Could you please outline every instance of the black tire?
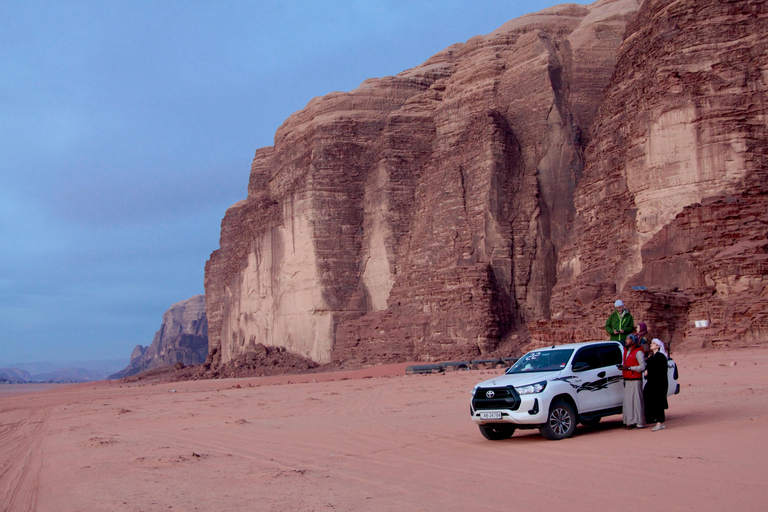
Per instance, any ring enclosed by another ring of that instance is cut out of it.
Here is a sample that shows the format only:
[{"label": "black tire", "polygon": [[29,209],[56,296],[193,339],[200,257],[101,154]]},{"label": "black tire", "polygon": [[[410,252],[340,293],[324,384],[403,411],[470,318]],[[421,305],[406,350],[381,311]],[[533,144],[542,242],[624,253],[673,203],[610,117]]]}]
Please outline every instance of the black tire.
[{"label": "black tire", "polygon": [[597,418],[592,418],[581,420],[580,423],[585,426],[595,426],[599,424],[601,420],[601,417],[595,417]]},{"label": "black tire", "polygon": [[577,423],[577,418],[574,408],[567,402],[563,400],[556,400],[551,405],[546,423],[539,427],[541,435],[550,440],[560,440],[572,436],[575,431]]},{"label": "black tire", "polygon": [[515,426],[506,424],[489,424],[485,425],[479,425],[479,429],[484,437],[489,440],[502,440],[510,438],[514,434]]}]

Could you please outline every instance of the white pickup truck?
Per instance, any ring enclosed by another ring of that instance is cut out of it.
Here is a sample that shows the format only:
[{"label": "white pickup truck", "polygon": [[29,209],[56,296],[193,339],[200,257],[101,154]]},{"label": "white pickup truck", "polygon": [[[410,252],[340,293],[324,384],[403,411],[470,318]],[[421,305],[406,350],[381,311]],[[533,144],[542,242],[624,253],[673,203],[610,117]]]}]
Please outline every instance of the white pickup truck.
[{"label": "white pickup truck", "polygon": [[[538,428],[544,437],[554,440],[564,439],[573,435],[578,423],[589,425],[597,424],[602,417],[622,413],[624,390],[622,373],[616,366],[622,364],[624,349],[620,342],[605,341],[559,345],[532,351],[524,355],[504,374],[477,384],[472,391],[471,416],[486,439],[497,440],[510,438],[516,429]],[[678,374],[675,362],[670,357],[668,361],[669,373],[668,396],[679,393]]]}]

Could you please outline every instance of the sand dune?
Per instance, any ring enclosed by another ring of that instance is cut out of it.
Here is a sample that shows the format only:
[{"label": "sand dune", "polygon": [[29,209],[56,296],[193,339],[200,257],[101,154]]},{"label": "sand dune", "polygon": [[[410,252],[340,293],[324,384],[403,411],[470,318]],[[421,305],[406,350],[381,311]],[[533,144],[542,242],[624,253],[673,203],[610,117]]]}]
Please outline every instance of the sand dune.
[{"label": "sand dune", "polygon": [[102,383],[65,386],[29,393],[0,392],[0,509],[4,511],[393,511],[397,510],[532,511],[556,509],[614,511],[621,508],[647,510],[764,510],[768,421],[768,349],[744,349],[682,354],[675,357],[681,369],[682,394],[671,397],[667,431],[624,431],[617,415],[592,428],[580,427],[573,438],[558,442],[546,441],[535,431],[518,432],[509,441],[486,441],[468,417],[471,386],[501,370],[479,370],[433,375],[403,376],[404,365],[330,374],[156,384]]}]

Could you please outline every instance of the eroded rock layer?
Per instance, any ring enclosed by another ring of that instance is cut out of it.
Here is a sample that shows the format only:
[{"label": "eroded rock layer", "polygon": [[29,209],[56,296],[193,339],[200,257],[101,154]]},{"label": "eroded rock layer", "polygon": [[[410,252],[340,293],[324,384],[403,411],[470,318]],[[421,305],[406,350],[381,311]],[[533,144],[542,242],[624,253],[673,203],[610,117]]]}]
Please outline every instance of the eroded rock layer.
[{"label": "eroded rock layer", "polygon": [[491,352],[510,334],[525,329],[525,319],[549,316],[550,292],[554,284],[558,249],[565,243],[568,225],[574,213],[573,194],[583,169],[583,150],[604,89],[612,73],[625,25],[639,5],[635,0],[600,1],[590,6],[564,5],[511,21],[493,33],[448,48],[417,67],[393,77],[369,80],[350,93],[334,93],[312,100],[305,109],[292,115],[276,133],[274,146],[258,150],[252,166],[247,198],[229,209],[223,221],[220,247],[206,265],[206,291],[210,328],[211,364],[227,363],[259,345],[280,346],[320,362],[434,359]]},{"label": "eroded rock layer", "polygon": [[113,379],[128,377],[145,371],[180,363],[184,365],[198,365],[204,362],[208,354],[208,324],[206,314],[206,306],[205,295],[196,295],[189,299],[174,304],[164,313],[161,327],[156,333],[151,344],[147,346],[137,345],[131,355],[129,365],[124,369],[108,378]]}]

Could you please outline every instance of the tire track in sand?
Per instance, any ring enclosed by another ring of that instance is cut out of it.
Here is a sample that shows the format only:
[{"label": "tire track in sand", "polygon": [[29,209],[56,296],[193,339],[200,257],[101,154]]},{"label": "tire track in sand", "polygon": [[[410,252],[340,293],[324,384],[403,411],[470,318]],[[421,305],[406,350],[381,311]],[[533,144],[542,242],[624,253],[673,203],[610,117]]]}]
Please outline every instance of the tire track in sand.
[{"label": "tire track in sand", "polygon": [[42,441],[47,430],[50,413],[50,408],[27,406],[29,407],[4,407],[0,412],[0,512],[31,512],[37,509],[39,485],[39,475],[42,464]]}]

